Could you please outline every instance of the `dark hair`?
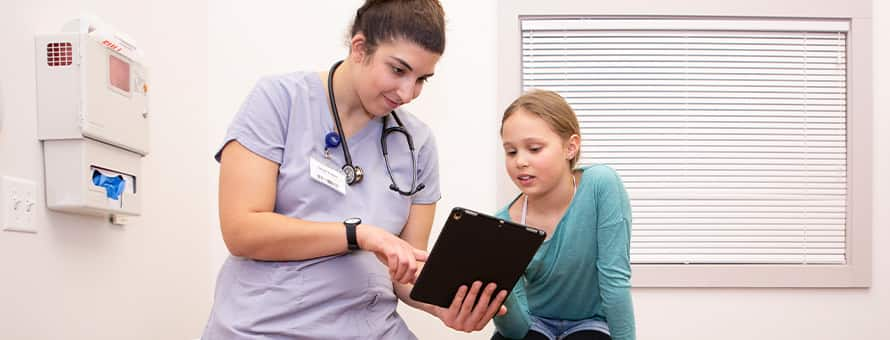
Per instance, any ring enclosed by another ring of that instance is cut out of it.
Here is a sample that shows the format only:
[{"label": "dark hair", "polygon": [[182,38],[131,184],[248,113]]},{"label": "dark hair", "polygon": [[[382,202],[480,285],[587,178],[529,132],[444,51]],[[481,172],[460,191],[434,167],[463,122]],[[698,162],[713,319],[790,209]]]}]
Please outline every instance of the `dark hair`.
[{"label": "dark hair", "polygon": [[366,0],[363,6],[357,10],[351,30],[350,37],[354,36],[358,33],[362,33],[366,39],[365,46],[367,55],[373,54],[380,42],[389,42],[399,39],[404,39],[414,43],[433,53],[442,55],[445,46],[444,11],[438,0]]}]

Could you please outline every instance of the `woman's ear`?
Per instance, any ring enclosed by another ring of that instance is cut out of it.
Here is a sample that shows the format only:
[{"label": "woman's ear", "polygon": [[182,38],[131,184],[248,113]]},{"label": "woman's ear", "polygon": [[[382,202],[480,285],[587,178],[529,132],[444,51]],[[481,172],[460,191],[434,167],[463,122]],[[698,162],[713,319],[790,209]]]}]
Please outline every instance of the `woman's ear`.
[{"label": "woman's ear", "polygon": [[566,159],[571,160],[576,158],[580,149],[580,135],[574,134],[568,138],[566,148]]},{"label": "woman's ear", "polygon": [[367,47],[366,43],[367,41],[365,36],[361,33],[357,33],[350,39],[350,44],[349,59],[355,63],[361,63],[365,60]]}]

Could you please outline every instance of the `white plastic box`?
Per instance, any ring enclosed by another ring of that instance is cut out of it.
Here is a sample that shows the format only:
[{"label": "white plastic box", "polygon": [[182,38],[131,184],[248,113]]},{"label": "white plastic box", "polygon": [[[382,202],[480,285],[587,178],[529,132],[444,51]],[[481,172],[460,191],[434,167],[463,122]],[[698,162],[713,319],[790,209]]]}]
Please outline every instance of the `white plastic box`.
[{"label": "white plastic box", "polygon": [[[102,216],[107,214],[140,215],[141,211],[140,178],[141,180],[141,155],[114,147],[107,144],[86,139],[51,141],[45,149],[46,183],[47,207],[59,211]],[[110,198],[107,187],[94,184],[93,178],[98,175],[109,177],[121,176],[120,192],[111,192],[118,198]]]},{"label": "white plastic box", "polygon": [[141,198],[138,183],[141,178],[141,160],[149,151],[149,124],[147,71],[141,60],[141,53],[129,39],[94,18],[84,17],[66,25],[61,33],[37,35],[35,39],[36,74],[37,80],[38,135],[44,147],[47,207],[54,210],[93,215],[115,214],[136,215],[141,214]]}]

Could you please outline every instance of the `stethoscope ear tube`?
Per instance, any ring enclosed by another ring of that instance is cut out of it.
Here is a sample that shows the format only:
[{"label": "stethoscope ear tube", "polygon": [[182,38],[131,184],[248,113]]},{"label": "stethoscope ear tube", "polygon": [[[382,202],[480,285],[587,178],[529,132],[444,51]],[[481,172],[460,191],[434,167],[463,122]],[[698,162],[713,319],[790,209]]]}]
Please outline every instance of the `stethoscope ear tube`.
[{"label": "stethoscope ear tube", "polygon": [[[342,127],[335,99],[333,87],[333,77],[335,72],[339,65],[343,63],[343,59],[334,63],[330,69],[328,75],[328,93],[330,109],[332,113],[339,137],[339,143],[343,151],[346,164],[341,168],[346,176],[346,181],[349,186],[360,182],[363,177],[363,170],[359,167],[352,164],[351,156],[348,150],[347,142]],[[326,143],[328,143],[328,139],[326,136]]]}]

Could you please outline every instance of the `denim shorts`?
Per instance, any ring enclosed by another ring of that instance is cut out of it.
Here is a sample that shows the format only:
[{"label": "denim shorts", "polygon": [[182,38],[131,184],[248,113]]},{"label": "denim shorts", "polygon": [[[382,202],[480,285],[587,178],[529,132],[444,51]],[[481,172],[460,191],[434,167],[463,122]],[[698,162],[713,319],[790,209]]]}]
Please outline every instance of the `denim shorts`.
[{"label": "denim shorts", "polygon": [[566,336],[573,333],[586,330],[598,331],[610,335],[609,329],[606,322],[598,319],[570,320],[551,319],[530,315],[531,319],[530,329],[545,335],[549,340],[561,340]]}]

